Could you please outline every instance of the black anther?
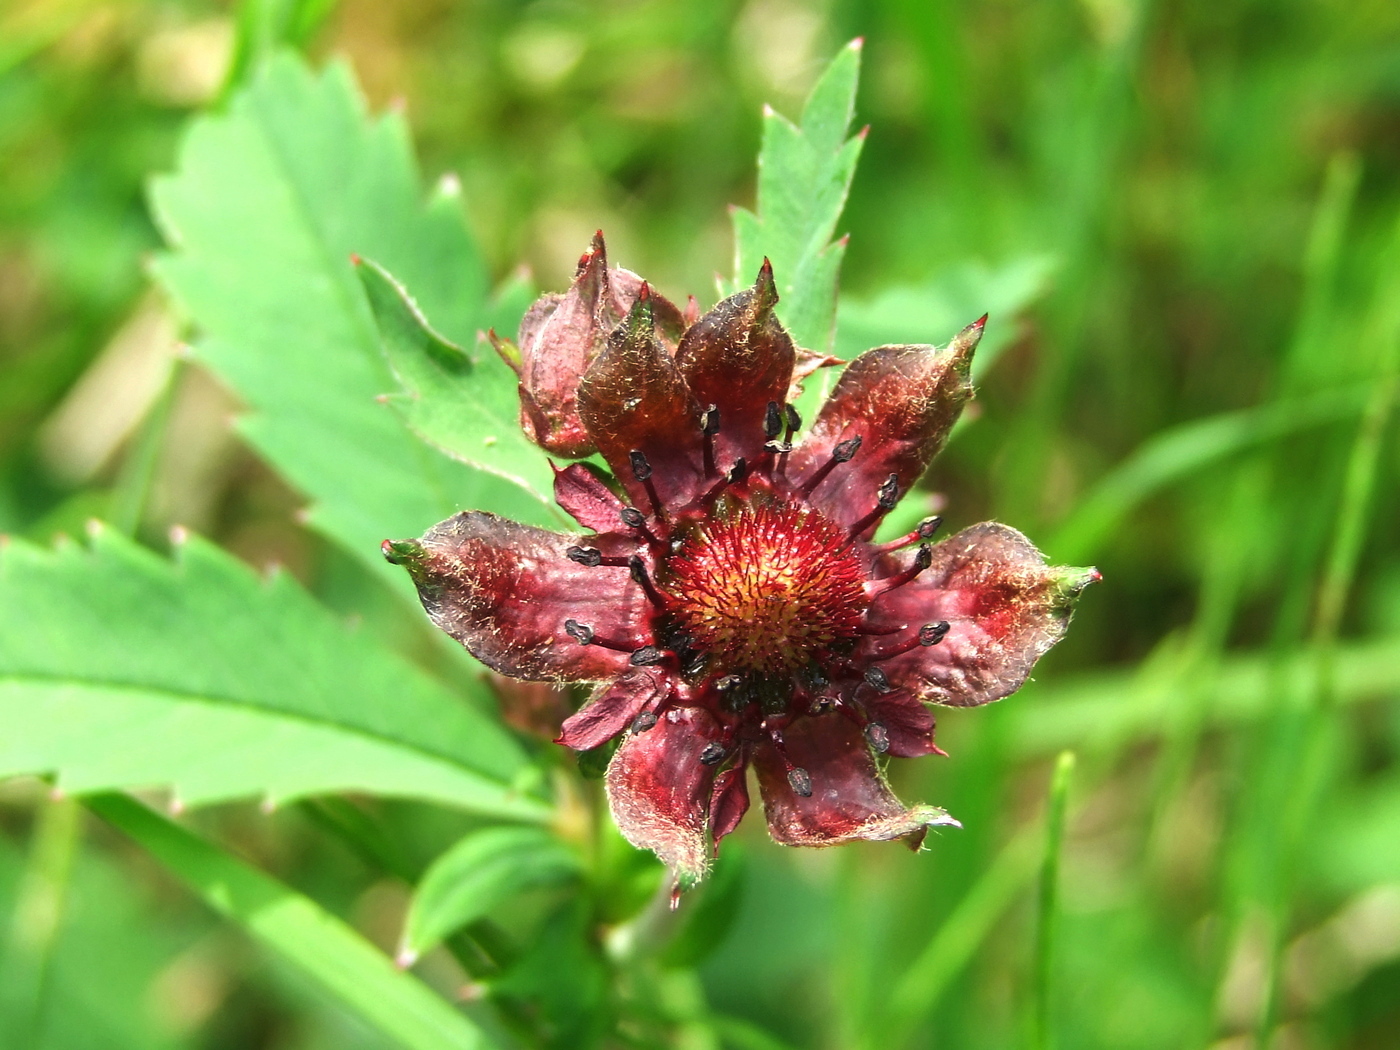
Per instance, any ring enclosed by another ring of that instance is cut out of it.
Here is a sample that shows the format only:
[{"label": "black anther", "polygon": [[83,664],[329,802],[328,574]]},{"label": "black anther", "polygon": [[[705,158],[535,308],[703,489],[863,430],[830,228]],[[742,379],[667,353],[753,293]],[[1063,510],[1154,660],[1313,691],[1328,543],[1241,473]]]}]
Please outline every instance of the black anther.
[{"label": "black anther", "polygon": [[634,734],[638,734],[651,728],[657,723],[658,719],[656,713],[645,711],[637,715],[632,724],[631,729]]},{"label": "black anther", "polygon": [[800,429],[802,421],[799,413],[791,403],[787,403],[784,407],[786,426],[786,430],[790,434]]},{"label": "black anther", "polygon": [[897,474],[890,474],[879,488],[877,498],[879,507],[883,510],[890,510],[898,503],[900,495]]},{"label": "black anther", "polygon": [[792,452],[793,446],[791,442],[782,442],[774,440],[770,440],[764,444],[764,451],[777,455],[786,454]]},{"label": "black anther", "polygon": [[879,693],[884,694],[893,691],[885,671],[877,667],[868,667],[864,673],[864,681]]},{"label": "black anther", "polygon": [[919,548],[913,563],[913,569],[917,572],[921,572],[926,569],[931,565],[933,557],[932,549],[929,544],[922,544]]},{"label": "black anther", "polygon": [[718,434],[720,427],[720,413],[716,405],[710,405],[706,410],[703,417],[703,433],[708,436],[712,436]]},{"label": "black anther", "polygon": [[645,517],[641,512],[634,508],[630,507],[626,507],[621,510],[620,515],[623,524],[631,528],[639,529],[643,527],[645,523]]},{"label": "black anther", "polygon": [[703,749],[699,757],[701,764],[708,766],[717,765],[727,756],[727,750],[723,745],[717,742],[712,742]]},{"label": "black anther", "polygon": [[745,458],[739,457],[734,464],[727,476],[728,483],[735,484],[741,482],[748,476],[748,468]]},{"label": "black anther", "polygon": [[770,441],[776,438],[783,428],[784,416],[780,403],[776,401],[769,401],[766,407],[764,425],[765,438]]},{"label": "black anther", "polygon": [[889,735],[885,726],[878,722],[871,722],[866,725],[864,733],[871,746],[876,753],[881,754],[888,752],[890,745]]},{"label": "black anther", "polygon": [[566,553],[570,560],[582,565],[590,567],[596,567],[602,564],[602,552],[596,548],[579,546],[570,546]]},{"label": "black anther", "polygon": [[949,621],[939,621],[937,622],[923,625],[919,632],[919,645],[924,646],[930,646],[935,645],[942,641],[950,629]]},{"label": "black anther", "polygon": [[926,540],[931,539],[940,527],[943,520],[940,516],[932,516],[922,520],[917,527],[916,531],[919,539]]},{"label": "black anther", "polygon": [[639,555],[633,554],[628,561],[629,572],[633,581],[646,586],[650,582],[644,562]]},{"label": "black anther", "polygon": [[594,639],[594,631],[592,627],[580,623],[573,619],[566,619],[564,627],[567,634],[572,637],[581,645],[590,645]]},{"label": "black anther", "polygon": [[741,676],[730,674],[721,677],[714,682],[714,687],[721,692],[725,692],[730,690],[739,685],[742,681]]},{"label": "black anther", "polygon": [[636,480],[643,483],[652,476],[652,468],[647,458],[641,451],[634,450],[628,453],[631,469]]},{"label": "black anther", "polygon": [[811,797],[813,790],[811,776],[806,770],[800,767],[793,767],[787,771],[787,779],[793,791],[798,795],[805,798]]},{"label": "black anther", "polygon": [[832,450],[832,459],[838,463],[844,463],[850,461],[855,455],[861,446],[863,440],[861,436],[857,436],[837,444]]},{"label": "black anther", "polygon": [[667,655],[655,646],[647,645],[636,650],[631,654],[630,663],[634,666],[651,666],[662,662]]}]

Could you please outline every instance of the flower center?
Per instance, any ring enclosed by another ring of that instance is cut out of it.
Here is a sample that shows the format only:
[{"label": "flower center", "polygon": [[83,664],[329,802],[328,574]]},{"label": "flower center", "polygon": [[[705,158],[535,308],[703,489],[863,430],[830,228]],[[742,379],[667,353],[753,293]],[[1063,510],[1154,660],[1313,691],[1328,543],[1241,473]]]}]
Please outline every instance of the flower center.
[{"label": "flower center", "polygon": [[795,671],[818,659],[834,645],[856,637],[867,603],[863,587],[864,573],[845,532],[820,513],[787,504],[747,506],[731,516],[712,520],[699,529],[668,562],[665,585],[670,613],[698,650],[708,653],[722,672],[770,674]]}]

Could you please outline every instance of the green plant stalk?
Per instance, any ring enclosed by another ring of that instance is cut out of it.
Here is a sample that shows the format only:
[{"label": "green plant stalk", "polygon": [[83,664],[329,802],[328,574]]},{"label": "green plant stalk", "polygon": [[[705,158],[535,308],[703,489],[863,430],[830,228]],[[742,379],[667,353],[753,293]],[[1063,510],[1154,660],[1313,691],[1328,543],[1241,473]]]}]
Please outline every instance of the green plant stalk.
[{"label": "green plant stalk", "polygon": [[126,536],[135,537],[141,525],[150,496],[152,485],[162,454],[174,403],[177,397],[185,367],[185,358],[177,355],[171,363],[162,389],[140,428],[137,438],[125,459],[111,495],[108,513],[111,526]]},{"label": "green plant stalk", "polygon": [[1046,1050],[1053,1045],[1052,1016],[1052,979],[1056,928],[1058,923],[1058,896],[1059,870],[1069,789],[1075,765],[1075,754],[1064,750],[1057,758],[1052,776],[1047,809],[1045,849],[1040,871],[1033,979],[1031,1026],[1032,1032],[1031,1045],[1038,1050]]},{"label": "green plant stalk", "polygon": [[[1377,349],[1376,376],[1373,391],[1349,453],[1333,533],[1322,575],[1312,633],[1314,659],[1307,732],[1295,792],[1296,804],[1288,808],[1284,829],[1284,881],[1291,886],[1312,815],[1320,808],[1327,781],[1326,765],[1337,703],[1337,646],[1342,617],[1353,588],[1373,502],[1383,441],[1400,391],[1400,231],[1398,225],[1387,259],[1388,269],[1377,290],[1377,312],[1368,326],[1367,341]],[[1269,1048],[1278,1019],[1281,973],[1288,929],[1288,902],[1282,892],[1270,926],[1272,939],[1266,994],[1256,1033],[1256,1045],[1262,1050]]]},{"label": "green plant stalk", "polygon": [[884,1038],[867,1046],[903,1047],[957,976],[962,972],[999,918],[1033,877],[1035,870],[1035,834],[1029,829],[1021,830],[1004,846],[988,869],[971,888],[895,984],[884,1012]]},{"label": "green plant stalk", "polygon": [[398,1045],[413,1050],[482,1050],[493,1045],[475,1024],[409,974],[396,970],[390,960],[353,930],[302,895],[122,793],[100,793],[84,799],[87,809],[137,842],[218,913],[241,926],[250,936],[303,972],[346,1007]]},{"label": "green plant stalk", "polygon": [[80,808],[72,799],[56,797],[37,807],[28,857],[16,893],[0,965],[0,1019],[9,1021],[0,1027],[6,1046],[25,1047],[42,1044],[41,1024],[50,969],[68,905],[72,870],[81,834]]}]

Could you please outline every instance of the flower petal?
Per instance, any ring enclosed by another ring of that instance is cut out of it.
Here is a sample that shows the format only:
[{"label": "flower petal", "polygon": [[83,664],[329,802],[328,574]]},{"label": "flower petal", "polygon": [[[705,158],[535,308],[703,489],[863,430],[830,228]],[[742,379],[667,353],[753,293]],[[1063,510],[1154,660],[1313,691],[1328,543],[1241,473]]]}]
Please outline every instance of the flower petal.
[{"label": "flower petal", "polygon": [[737,764],[720,772],[715,778],[710,805],[710,824],[712,837],[717,849],[721,840],[736,829],[750,804],[747,782],[747,764]]},{"label": "flower petal", "polygon": [[606,256],[600,234],[580,260],[573,282],[566,294],[546,296],[527,311],[519,331],[521,426],[532,440],[549,451],[572,457],[586,455],[594,450],[578,415],[576,392],[579,379],[604,346],[609,326],[605,310],[610,301]]},{"label": "flower petal", "polygon": [[976,706],[1008,696],[1023,684],[1038,659],[1064,635],[1079,592],[1100,577],[1096,570],[1046,566],[1043,555],[1018,531],[994,522],[972,526],[934,547],[932,564],[915,580],[876,599],[869,615],[874,627],[947,621],[951,629],[937,645],[916,648],[880,664],[892,684],[923,700],[951,706]]},{"label": "flower petal", "polygon": [[[596,645],[581,645],[564,630],[569,618],[593,628],[598,637],[626,646],[646,644],[636,639],[634,625],[641,620],[648,600],[624,569],[583,566],[568,559],[567,549],[579,539],[511,522],[488,513],[471,511],[458,514],[434,527],[419,541],[385,541],[385,556],[408,569],[418,589],[421,602],[433,621],[488,666],[504,675],[535,680],[600,680],[614,677],[629,666],[629,654]],[[588,537],[593,544],[603,543],[606,537]]]},{"label": "flower petal", "polygon": [[613,331],[603,352],[584,375],[578,390],[579,414],[592,439],[636,505],[645,511],[651,509],[646,488],[635,476],[629,459],[633,451],[643,453],[652,468],[652,482],[662,503],[686,502],[696,491],[701,475],[701,412],[673,360],[655,334],[652,297],[645,285],[627,319]]},{"label": "flower petal", "polygon": [[716,405],[721,423],[716,439],[720,470],[727,469],[738,457],[752,458],[761,452],[765,441],[765,414],[769,403],[785,404],[792,379],[796,353],[794,344],[772,311],[778,297],[770,265],[766,259],[753,287],[722,300],[687,331],[676,353],[676,363],[700,406]]},{"label": "flower petal", "polygon": [[906,838],[917,848],[928,826],[957,824],[943,809],[922,805],[906,809],[888,787],[861,732],[852,721],[836,713],[799,718],[783,732],[787,759],[809,775],[812,789],[808,798],[798,794],[790,783],[787,766],[771,743],[760,743],[754,758],[771,837],[782,845],[829,846],[856,839],[883,840]]},{"label": "flower petal", "polygon": [[852,461],[837,468],[814,490],[813,500],[820,509],[843,524],[853,524],[874,507],[879,486],[893,473],[901,491],[907,491],[928,467],[973,391],[969,380],[971,357],[983,331],[980,321],[961,332],[945,350],[923,345],[884,346],[865,352],[848,366],[816,420],[806,440],[792,453],[787,474],[800,483],[829,462],[836,444],[858,437],[863,441]]},{"label": "flower petal", "polygon": [[558,505],[585,527],[601,533],[618,530],[621,521],[620,514],[624,505],[614,492],[585,464],[573,463],[561,470],[555,469],[554,496]]},{"label": "flower petal", "polygon": [[702,707],[671,708],[650,728],[626,737],[609,765],[605,780],[612,815],[619,830],[635,846],[653,851],[673,871],[678,888],[686,889],[702,878],[709,867],[710,849],[707,828],[716,768],[699,760],[707,745],[718,740],[722,730],[712,715]]},{"label": "flower petal", "polygon": [[896,690],[864,702],[869,719],[880,724],[888,741],[887,754],[893,757],[910,758],[943,753],[934,742],[935,721],[931,710],[904,690]]},{"label": "flower petal", "polygon": [[661,698],[670,690],[672,684],[667,673],[649,669],[637,668],[626,673],[602,689],[597,696],[563,722],[562,730],[555,742],[579,751],[590,750],[603,744],[630,726],[639,713],[652,702]]}]

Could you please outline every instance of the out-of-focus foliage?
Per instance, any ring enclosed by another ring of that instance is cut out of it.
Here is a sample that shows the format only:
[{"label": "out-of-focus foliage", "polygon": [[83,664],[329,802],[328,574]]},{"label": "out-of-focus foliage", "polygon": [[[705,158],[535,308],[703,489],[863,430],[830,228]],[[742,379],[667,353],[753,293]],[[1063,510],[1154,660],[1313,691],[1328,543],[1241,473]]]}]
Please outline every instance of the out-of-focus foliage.
[{"label": "out-of-focus foliage", "polygon": [[[238,701],[276,698],[284,715],[315,699],[285,653],[316,638],[319,661],[356,642],[331,619],[354,616],[363,643],[333,669],[346,683],[329,742],[290,792],[375,783],[376,761],[338,752],[354,712],[400,729],[397,761],[471,758],[455,729],[414,724],[408,707],[483,700],[484,682],[372,568],[380,535],[416,533],[443,513],[409,510],[394,478],[440,477],[443,500],[522,514],[506,482],[430,459],[376,395],[397,393],[347,254],[358,250],[403,280],[436,329],[474,355],[476,327],[515,323],[490,297],[528,263],[537,288],[562,288],[594,229],[605,229],[612,259],[708,306],[736,256],[728,204],[761,209],[754,169],[767,102],[793,120],[828,59],[863,36],[855,126],[871,125],[836,236],[847,233],[835,349],[844,357],[884,340],[940,341],[989,310],[976,408],[925,485],[954,526],[995,516],[1032,534],[1056,560],[1095,561],[1106,577],[1032,685],[977,717],[943,713],[938,736],[951,758],[895,765],[902,793],[945,805],[964,822],[917,857],[879,846],[782,852],[752,827],[675,917],[650,903],[660,872],[599,819],[599,793],[550,744],[523,741],[531,761],[510,798],[553,798],[551,829],[585,872],[504,897],[502,873],[415,971],[498,1045],[998,1048],[1026,1043],[1071,1048],[1389,1048],[1400,1037],[1400,471],[1394,415],[1400,319],[1400,13],[1393,3],[1302,0],[992,2],[814,0],[384,3],[14,0],[0,12],[0,530],[24,538],[0,557],[0,588],[41,590],[50,621],[16,612],[0,689],[119,694],[123,669],[205,667],[207,700],[187,732],[273,718]],[[0,1044],[24,1046],[270,1048],[380,1048],[420,988],[356,1009],[354,981],[306,980],[324,960],[295,924],[334,914],[352,960],[400,946],[414,886],[482,834],[480,813],[423,801],[322,797],[273,811],[233,802],[186,817],[224,850],[156,851],[154,841],[193,842],[144,822],[149,855],[34,777],[0,786]],[[248,598],[179,615],[179,566],[160,559],[174,523],[193,526],[256,567],[284,564],[328,614],[284,578],[269,588],[205,545],[195,560]],[[82,730],[77,704],[11,724],[0,754],[60,738],[99,773],[83,787],[127,785],[132,738]],[[1043,893],[1044,817],[1052,760],[1063,747],[1076,751],[1055,895]],[[362,117],[344,72],[255,74],[285,44],[344,61],[387,123]],[[159,549],[148,555],[109,535],[96,552],[33,550],[95,515]],[[286,926],[210,887],[223,869],[296,913]],[[318,363],[346,343],[362,356],[353,396],[318,382]],[[286,679],[285,688],[221,693],[201,650],[248,663],[228,680]],[[220,774],[188,753],[147,769],[152,784]],[[505,700],[549,725],[559,698],[516,692]],[[357,149],[393,175],[368,188],[353,181]],[[418,662],[397,690],[355,670]],[[62,608],[86,563],[84,628]],[[315,101],[289,132],[277,90]],[[154,292],[145,265],[161,246],[155,214],[170,238]],[[501,744],[492,772],[513,776],[515,744]],[[116,599],[123,587],[141,592],[142,619]],[[297,129],[335,126],[334,141],[308,142]],[[251,757],[223,787],[260,780]]]}]

